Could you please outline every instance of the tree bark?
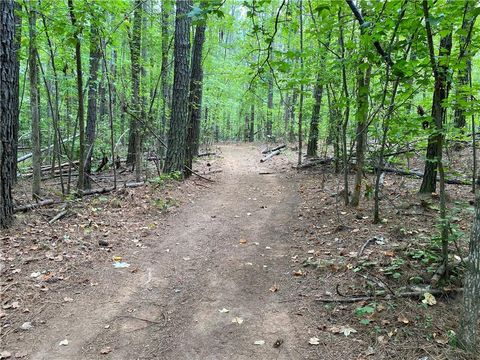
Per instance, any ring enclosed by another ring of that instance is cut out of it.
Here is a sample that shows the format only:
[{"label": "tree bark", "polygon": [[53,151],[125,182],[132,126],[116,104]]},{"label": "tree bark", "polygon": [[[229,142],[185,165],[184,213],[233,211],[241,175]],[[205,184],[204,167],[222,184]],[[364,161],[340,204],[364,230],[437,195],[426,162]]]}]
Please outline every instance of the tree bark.
[{"label": "tree bark", "polygon": [[40,121],[40,110],[38,64],[37,38],[36,21],[37,23],[36,11],[37,11],[33,3],[30,3],[26,11],[28,12],[29,28],[29,74],[30,96],[31,128],[32,158],[33,179],[32,182],[32,198],[36,199],[40,198],[41,168],[41,144]]},{"label": "tree bark", "polygon": [[186,143],[186,128],[188,117],[189,74],[190,27],[191,19],[187,15],[190,10],[190,0],[177,0],[176,5],[175,33],[174,40],[174,74],[173,91],[172,108],[170,122],[170,127],[168,133],[168,146],[164,168],[164,171],[168,173],[175,171],[179,171],[183,173],[184,169],[186,151],[185,147]]},{"label": "tree bark", "polygon": [[203,90],[203,67],[202,62],[203,58],[203,47],[205,40],[205,35],[206,25],[203,21],[196,26],[193,48],[191,68],[190,91],[189,95],[188,112],[189,118],[187,127],[186,162],[185,176],[190,177],[193,159],[198,153],[201,119],[202,98]]},{"label": "tree bark", "polygon": [[365,153],[367,141],[368,126],[367,121],[368,121],[369,101],[370,80],[371,74],[371,65],[369,65],[367,69],[362,68],[362,66],[359,66],[357,72],[357,107],[356,120],[357,124],[356,139],[356,173],[354,186],[350,204],[355,207],[359,205],[361,192],[363,174],[363,170],[365,158]]},{"label": "tree bark", "polygon": [[83,82],[83,77],[81,57],[81,45],[79,36],[80,30],[77,26],[77,22],[74,9],[73,0],[68,0],[68,4],[70,19],[74,30],[75,48],[76,70],[77,83],[78,105],[78,115],[79,137],[79,170],[77,186],[78,190],[83,190],[84,182],[84,147],[85,145],[84,136],[85,129],[84,116]]},{"label": "tree bark", "polygon": [[2,39],[0,42],[0,151],[0,228],[5,228],[10,225],[13,219],[13,209],[12,188],[14,180],[13,172],[15,171],[16,161],[14,148],[16,144],[15,139],[16,124],[18,124],[18,76],[16,76],[19,61],[17,52],[18,48],[15,25],[15,16],[14,11],[15,5],[13,0],[2,0],[0,3],[0,31]]},{"label": "tree bark", "polygon": [[88,92],[87,113],[86,136],[86,149],[87,149],[84,166],[85,168],[84,189],[91,189],[91,184],[90,177],[91,173],[92,161],[96,132],[97,110],[98,73],[101,56],[101,52],[98,34],[98,31],[94,23],[91,24],[90,44],[89,77]]},{"label": "tree bark", "polygon": [[463,311],[458,337],[460,346],[470,352],[474,353],[478,345],[477,340],[478,327],[477,326],[480,309],[480,223],[480,192],[477,191],[475,205],[475,216],[472,227],[471,232],[469,248],[469,253],[464,283]]},{"label": "tree bark", "polygon": [[267,138],[269,141],[272,135],[273,121],[272,117],[273,117],[272,111],[273,113],[273,76],[270,72],[270,74],[268,78],[268,83],[267,104],[267,111],[266,128],[266,132],[265,134]]},{"label": "tree bark", "polygon": [[[165,145],[167,142],[166,136],[167,124],[167,111],[169,107],[170,90],[168,80],[168,72],[169,68],[168,64],[169,46],[169,19],[171,8],[170,0],[165,0],[162,2],[161,23],[161,37],[162,41],[161,48],[162,55],[161,56],[161,93],[162,101],[160,113],[161,139]],[[162,159],[165,154],[165,150],[164,146],[160,146],[159,154]]]},{"label": "tree bark", "polygon": [[250,112],[249,131],[248,141],[251,142],[255,141],[254,140],[254,138],[255,130],[254,132],[255,118],[255,106],[252,102]]},{"label": "tree bark", "polygon": [[138,119],[141,117],[140,88],[141,67],[140,62],[142,27],[142,0],[135,0],[134,7],[135,5],[132,34],[132,37],[130,45],[131,57],[131,84],[132,88],[131,115],[127,161],[127,165],[133,165],[135,169],[136,177],[138,177],[141,164],[140,123]]},{"label": "tree bark", "polygon": [[319,70],[317,77],[313,93],[314,102],[311,119],[309,131],[309,135],[307,147],[307,157],[317,157],[318,139],[318,128],[320,120],[320,112],[322,101],[323,89],[323,85],[321,81],[321,75]]},{"label": "tree bark", "polygon": [[[441,65],[434,59],[432,59],[435,81],[431,114],[435,127],[433,133],[429,136],[426,157],[424,175],[420,189],[420,193],[432,193],[436,191],[436,180],[439,155],[443,149],[443,125],[445,110],[443,106],[443,102],[448,96],[447,90],[448,86],[448,65],[443,61]],[[449,57],[452,47],[452,34],[450,33],[440,40],[439,57]]]}]

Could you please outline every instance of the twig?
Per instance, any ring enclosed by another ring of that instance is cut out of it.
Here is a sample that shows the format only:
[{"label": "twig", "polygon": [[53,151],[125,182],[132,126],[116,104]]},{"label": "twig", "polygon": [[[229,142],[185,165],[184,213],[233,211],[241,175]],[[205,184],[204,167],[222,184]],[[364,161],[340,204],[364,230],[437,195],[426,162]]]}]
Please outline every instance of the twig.
[{"label": "twig", "polygon": [[375,237],[371,237],[373,238],[369,238],[363,245],[360,249],[357,255],[357,257],[361,257],[364,251],[369,244],[374,241],[378,239]]},{"label": "twig", "polygon": [[[463,288],[459,288],[455,289],[427,289],[420,291],[415,291],[399,293],[394,295],[387,295],[380,298],[381,299],[385,300],[402,298],[417,297],[423,296],[427,292],[433,295],[448,295],[463,292]],[[379,299],[380,296],[354,296],[356,297],[333,298],[318,298],[314,301],[329,303],[337,302],[342,303],[352,303],[364,301],[369,301]],[[345,296],[338,292],[338,285],[337,288],[337,292],[341,296]]]}]

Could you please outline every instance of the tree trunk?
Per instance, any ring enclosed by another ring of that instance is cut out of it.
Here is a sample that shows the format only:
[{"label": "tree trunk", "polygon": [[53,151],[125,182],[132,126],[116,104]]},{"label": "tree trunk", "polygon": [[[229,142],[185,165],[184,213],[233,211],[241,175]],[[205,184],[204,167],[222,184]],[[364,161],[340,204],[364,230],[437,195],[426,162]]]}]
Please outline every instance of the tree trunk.
[{"label": "tree trunk", "polygon": [[353,206],[358,206],[359,204],[362,184],[364,160],[365,160],[365,153],[367,141],[368,125],[367,123],[368,119],[369,102],[368,100],[370,87],[371,65],[369,65],[367,69],[362,68],[362,66],[359,66],[357,72],[357,107],[356,120],[357,124],[356,139],[356,173],[354,187],[350,204]]},{"label": "tree trunk", "polygon": [[174,40],[174,74],[173,91],[172,108],[170,122],[170,127],[168,133],[168,146],[164,168],[164,171],[168,173],[175,171],[179,171],[183,173],[185,161],[186,129],[188,118],[189,73],[190,28],[191,19],[187,15],[190,10],[190,0],[177,0],[176,5],[175,33]]},{"label": "tree trunk", "polygon": [[0,228],[5,228],[11,224],[13,217],[13,209],[12,188],[14,180],[13,171],[15,171],[16,162],[14,146],[16,145],[15,138],[16,124],[18,124],[18,76],[16,76],[19,60],[17,54],[18,48],[15,25],[15,16],[14,11],[15,5],[13,0],[2,0],[0,3],[0,31],[2,40],[0,42],[0,140],[0,182]]},{"label": "tree trunk", "polygon": [[318,139],[318,128],[320,120],[320,112],[322,101],[323,89],[323,85],[321,82],[321,77],[320,72],[318,72],[316,82],[314,88],[313,94],[314,102],[311,119],[309,131],[309,135],[307,149],[307,157],[317,157]]},{"label": "tree trunk", "polygon": [[32,184],[32,198],[36,199],[40,198],[41,168],[41,145],[40,122],[39,75],[38,77],[38,54],[37,49],[36,12],[37,10],[32,2],[26,10],[28,12],[29,26],[29,74],[30,96],[31,126],[32,160],[33,177]]},{"label": "tree trunk", "polygon": [[203,54],[203,47],[205,40],[205,33],[206,25],[203,21],[196,26],[193,48],[191,68],[190,90],[188,107],[189,106],[188,114],[189,118],[187,128],[186,157],[186,163],[185,176],[190,176],[194,157],[198,154],[201,119],[202,98],[203,90]]},{"label": "tree trunk", "polygon": [[253,142],[254,141],[254,137],[255,131],[254,133],[255,115],[255,106],[252,102],[251,106],[249,128],[249,133],[248,140],[249,142]]},{"label": "tree trunk", "polygon": [[[21,44],[21,36],[22,20],[20,10],[21,10],[21,6],[18,2],[14,2],[15,20],[15,54],[18,54],[20,52]],[[15,119],[13,135],[13,151],[14,153],[13,158],[16,159],[18,155],[18,146],[19,120],[19,114],[15,115]],[[19,93],[19,78],[20,60],[16,61],[16,62],[13,74],[14,78],[14,85],[15,87],[13,91],[17,94]],[[14,161],[12,174],[13,180],[15,183],[17,180],[17,163],[18,162]],[[19,96],[16,96],[15,99],[14,110],[15,108],[18,113],[19,109]]]},{"label": "tree trunk", "polygon": [[88,94],[87,116],[86,133],[86,149],[87,149],[84,166],[85,168],[84,189],[90,189],[91,187],[90,176],[92,172],[91,169],[92,158],[94,149],[97,115],[97,105],[98,73],[101,56],[100,44],[99,42],[98,31],[94,23],[91,24],[90,45],[90,54]]},{"label": "tree trunk", "polygon": [[[436,180],[439,155],[442,151],[443,136],[443,123],[445,110],[443,106],[443,102],[448,96],[447,90],[448,86],[448,65],[444,62],[440,64],[434,59],[435,64],[434,71],[435,81],[432,105],[432,110],[431,114],[435,127],[433,133],[429,136],[427,150],[424,175],[420,189],[420,193],[432,193],[436,191]],[[450,55],[452,47],[452,34],[450,33],[440,40],[439,56],[443,58]]]},{"label": "tree trunk", "polygon": [[273,113],[273,76],[271,73],[268,78],[268,84],[267,105],[267,113],[266,126],[266,130],[265,134],[267,138],[267,141],[271,139],[272,134],[273,122],[272,115],[273,117],[272,111]]},{"label": "tree trunk", "polygon": [[83,190],[84,182],[84,143],[85,145],[84,136],[85,125],[84,120],[84,112],[83,89],[83,77],[81,57],[81,45],[79,35],[80,31],[77,27],[73,0],[68,0],[68,5],[71,22],[74,30],[75,48],[76,69],[78,102],[78,115],[79,137],[79,169],[77,186],[78,190]]},{"label": "tree trunk", "polygon": [[130,45],[131,57],[131,83],[132,89],[131,114],[128,149],[127,164],[136,167],[141,164],[137,164],[137,150],[139,149],[140,135],[140,125],[138,120],[141,116],[140,91],[140,82],[141,70],[140,61],[142,22],[142,0],[135,0],[134,6],[135,6],[133,23],[132,36]]},{"label": "tree trunk", "polygon": [[[165,0],[162,2],[161,23],[161,33],[162,37],[161,52],[162,52],[161,59],[161,93],[162,101],[160,113],[160,117],[161,127],[160,131],[162,140],[166,145],[167,141],[166,136],[167,125],[167,110],[169,106],[169,94],[168,73],[169,35],[169,17],[171,9],[171,4],[169,0]],[[165,152],[164,146],[160,146],[159,156],[163,159]]]},{"label": "tree trunk", "polygon": [[460,346],[474,354],[477,348],[478,318],[480,310],[480,223],[480,192],[477,191],[475,205],[475,216],[471,231],[467,267],[465,273],[463,303],[463,311],[458,337]]}]

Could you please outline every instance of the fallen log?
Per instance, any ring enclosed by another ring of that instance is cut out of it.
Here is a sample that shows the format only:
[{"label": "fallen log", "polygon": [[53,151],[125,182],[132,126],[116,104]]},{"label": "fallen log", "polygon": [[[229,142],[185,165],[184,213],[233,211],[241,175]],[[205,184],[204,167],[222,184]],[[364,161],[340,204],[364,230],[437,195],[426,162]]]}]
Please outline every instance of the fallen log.
[{"label": "fallen log", "polygon": [[[32,157],[33,156],[33,152],[31,153],[29,153],[18,158],[17,159],[17,163],[22,162]],[[41,149],[40,151],[43,152],[49,150],[54,147],[54,144],[53,144],[49,146]],[[63,142],[67,142],[73,140],[74,137],[73,136],[69,138],[61,141]],[[80,135],[78,135],[74,136],[77,137]]]},{"label": "fallen log", "polygon": [[322,165],[329,164],[334,161],[334,158],[327,158],[323,159],[319,159],[313,160],[310,161],[299,165],[293,166],[294,169],[304,169],[316,166],[317,165]]},{"label": "fallen log", "polygon": [[[399,169],[388,167],[383,167],[379,170],[383,172],[391,173],[403,176],[412,176],[420,178],[422,178],[424,174],[421,172],[415,171],[411,171]],[[447,184],[462,185],[472,185],[470,181],[462,179],[445,179],[445,183]],[[377,165],[373,167],[376,171],[377,170],[379,169]],[[437,176],[437,181],[439,181],[439,179]]]},{"label": "fallen log", "polygon": [[262,154],[267,154],[275,151],[280,150],[286,147],[288,145],[284,144],[281,144],[283,145],[280,145],[274,148],[270,149],[264,149],[262,152]]},{"label": "fallen log", "polygon": [[274,156],[278,155],[280,154],[280,150],[275,150],[277,151],[274,151],[269,154],[260,160],[261,164],[262,163],[268,160]]},{"label": "fallen log", "polygon": [[37,208],[50,205],[57,204],[61,203],[63,201],[51,199],[48,199],[38,202],[24,205],[20,206],[14,208],[14,213],[23,212],[24,212]]},{"label": "fallen log", "polygon": [[[131,183],[126,183],[121,187],[107,187],[88,190],[82,191],[81,196],[87,196],[107,193],[117,189],[126,188],[131,188],[140,187],[146,184],[143,182],[135,182]],[[40,207],[57,204],[61,204],[65,202],[61,200],[48,199],[35,203],[33,203],[20,206],[14,208],[14,213],[20,212],[24,212],[32,210]]]}]

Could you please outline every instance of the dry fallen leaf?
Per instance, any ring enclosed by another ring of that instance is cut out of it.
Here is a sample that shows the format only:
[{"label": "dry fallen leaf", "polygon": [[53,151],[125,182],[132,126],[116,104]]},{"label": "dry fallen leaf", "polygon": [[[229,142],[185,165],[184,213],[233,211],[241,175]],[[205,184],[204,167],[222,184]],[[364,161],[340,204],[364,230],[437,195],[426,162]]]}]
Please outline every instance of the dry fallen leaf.
[{"label": "dry fallen leaf", "polygon": [[244,320],[243,319],[239,317],[236,317],[232,319],[232,323],[242,324]]},{"label": "dry fallen leaf", "polygon": [[25,351],[23,351],[15,353],[14,357],[17,358],[23,358],[27,356],[29,354]]},{"label": "dry fallen leaf", "polygon": [[64,297],[64,302],[72,302],[75,300],[72,298],[68,297]]},{"label": "dry fallen leaf", "polygon": [[221,313],[228,313],[229,311],[229,310],[225,308],[221,308],[223,309],[217,310]]},{"label": "dry fallen leaf", "polygon": [[108,346],[103,348],[100,350],[101,355],[102,354],[107,354],[111,352],[112,351],[111,347]]},{"label": "dry fallen leaf", "polygon": [[395,255],[393,251],[389,250],[390,251],[385,251],[384,254],[385,256],[390,257],[394,257]]},{"label": "dry fallen leaf", "polygon": [[11,353],[8,351],[3,351],[1,352],[0,353],[0,359],[6,359],[11,357]]},{"label": "dry fallen leaf", "polygon": [[258,340],[254,342],[254,345],[264,345],[265,343],[265,341],[263,340]]},{"label": "dry fallen leaf", "polygon": [[308,343],[311,345],[319,345],[320,343],[320,339],[316,337],[311,337],[313,338],[310,338]]},{"label": "dry fallen leaf", "polygon": [[430,293],[426,292],[425,294],[424,292],[424,300],[423,298],[422,303],[426,304],[430,306],[432,306],[436,304],[437,302],[435,296]]},{"label": "dry fallen leaf", "polygon": [[240,239],[239,243],[242,244],[246,244],[247,242],[247,240],[245,239]]},{"label": "dry fallen leaf", "polygon": [[69,342],[67,339],[65,339],[59,342],[59,346],[68,346]]},{"label": "dry fallen leaf", "polygon": [[408,318],[404,315],[403,314],[399,315],[397,319],[398,321],[399,322],[404,324],[408,324],[410,322]]},{"label": "dry fallen leaf", "polygon": [[301,271],[303,270],[298,270],[294,272],[293,275],[296,276],[302,276],[305,274]]},{"label": "dry fallen leaf", "polygon": [[278,288],[276,284],[275,284],[268,290],[272,292],[277,292],[278,290]]}]

